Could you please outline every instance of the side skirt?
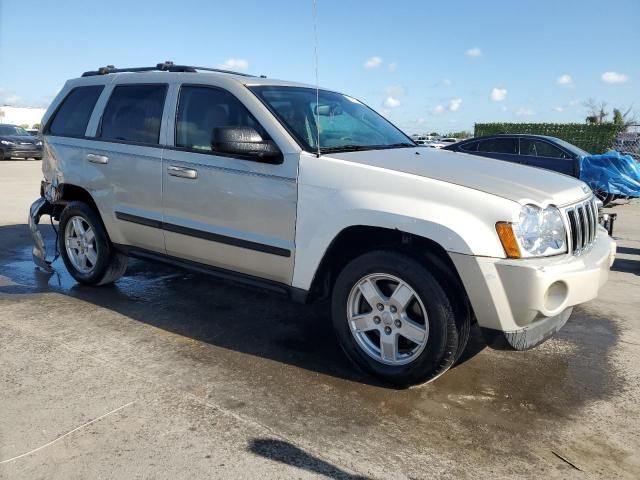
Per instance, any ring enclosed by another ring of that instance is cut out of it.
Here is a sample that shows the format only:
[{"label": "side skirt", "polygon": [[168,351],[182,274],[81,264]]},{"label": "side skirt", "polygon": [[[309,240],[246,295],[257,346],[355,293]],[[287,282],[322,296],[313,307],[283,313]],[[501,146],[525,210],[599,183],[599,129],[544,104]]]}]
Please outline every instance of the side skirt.
[{"label": "side skirt", "polygon": [[293,302],[303,304],[307,303],[308,291],[290,286],[282,283],[269,280],[258,277],[200,263],[139,248],[120,244],[113,244],[116,249],[127,256],[147,261],[163,263],[188,270],[206,274],[233,282],[287,295]]}]

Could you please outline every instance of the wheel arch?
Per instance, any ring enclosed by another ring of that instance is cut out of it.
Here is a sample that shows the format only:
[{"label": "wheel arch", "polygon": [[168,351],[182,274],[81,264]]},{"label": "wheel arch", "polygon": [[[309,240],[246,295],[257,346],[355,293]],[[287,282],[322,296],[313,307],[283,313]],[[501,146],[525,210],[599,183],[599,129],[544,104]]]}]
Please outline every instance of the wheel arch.
[{"label": "wheel arch", "polygon": [[59,215],[66,204],[75,201],[80,201],[88,205],[97,213],[102,221],[102,217],[96,203],[89,191],[82,187],[69,183],[63,183],[57,186],[58,193],[55,205],[59,206],[57,213],[56,219],[59,219]]},{"label": "wheel arch", "polygon": [[344,228],[333,238],[321,259],[312,280],[307,300],[311,302],[327,298],[331,294],[333,286],[338,275],[349,261],[367,252],[382,249],[393,249],[404,253],[422,262],[429,263],[436,267],[440,275],[447,276],[446,281],[454,283],[466,297],[466,292],[456,268],[446,251],[441,245],[432,239],[401,230],[375,226],[355,225]]}]

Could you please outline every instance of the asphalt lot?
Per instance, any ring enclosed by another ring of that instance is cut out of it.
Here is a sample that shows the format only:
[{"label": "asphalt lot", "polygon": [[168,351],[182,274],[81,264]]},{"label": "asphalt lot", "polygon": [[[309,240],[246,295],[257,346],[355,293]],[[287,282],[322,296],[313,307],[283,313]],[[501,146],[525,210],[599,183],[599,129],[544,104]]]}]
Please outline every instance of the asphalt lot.
[{"label": "asphalt lot", "polygon": [[58,259],[53,276],[37,271],[32,263],[26,218],[28,206],[39,195],[40,161],[0,162],[0,478],[476,478],[640,478],[640,201],[613,207],[618,214],[616,229],[620,255],[600,298],[580,307],[557,337],[528,352],[495,351],[485,347],[476,330],[462,363],[432,384],[401,391],[385,388],[350,366],[335,341],[323,306],[298,306],[278,296],[200,275],[132,260],[127,275],[111,287],[89,288],[75,285]]}]

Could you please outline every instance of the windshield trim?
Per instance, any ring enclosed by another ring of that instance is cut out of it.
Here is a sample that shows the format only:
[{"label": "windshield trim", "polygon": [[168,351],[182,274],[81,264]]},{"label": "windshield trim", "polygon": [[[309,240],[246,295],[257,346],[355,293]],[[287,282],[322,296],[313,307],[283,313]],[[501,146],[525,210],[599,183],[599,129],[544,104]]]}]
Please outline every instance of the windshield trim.
[{"label": "windshield trim", "polygon": [[412,148],[418,146],[413,139],[400,129],[396,125],[379,113],[357,98],[340,92],[326,89],[319,89],[320,92],[325,92],[344,96],[355,100],[363,106],[382,118],[398,132],[407,139],[407,143],[412,144],[405,147],[397,146],[380,145],[360,146],[355,150],[351,147],[342,147],[314,148],[297,135],[279,116],[271,106],[259,93],[261,90],[280,89],[288,89],[316,91],[313,87],[285,85],[246,85],[246,87],[268,110],[280,125],[286,130],[289,135],[303,151],[314,154],[349,152],[350,151],[360,151],[375,150],[397,148]]}]

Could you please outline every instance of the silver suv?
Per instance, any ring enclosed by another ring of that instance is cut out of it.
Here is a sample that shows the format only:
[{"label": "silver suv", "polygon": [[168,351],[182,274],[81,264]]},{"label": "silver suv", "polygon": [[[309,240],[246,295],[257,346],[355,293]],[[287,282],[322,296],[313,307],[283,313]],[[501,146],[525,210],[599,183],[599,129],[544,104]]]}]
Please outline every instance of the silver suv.
[{"label": "silver suv", "polygon": [[476,320],[489,341],[522,350],[543,342],[569,319],[573,306],[596,297],[615,255],[615,244],[597,222],[597,204],[587,185],[575,179],[547,171],[459,153],[422,148],[376,112],[353,97],[304,85],[209,69],[163,63],[154,67],[129,69],[102,68],[67,82],[44,116],[44,155],[41,197],[31,206],[30,223],[35,242],[34,261],[43,268],[50,268],[37,223],[44,213],[59,220],[58,246],[67,269],[79,283],[99,286],[116,280],[125,273],[128,256],[185,266],[281,292],[302,303],[330,297],[333,325],[343,350],[357,365],[380,378],[402,386],[431,380],[444,373],[465,350],[471,323]]}]

